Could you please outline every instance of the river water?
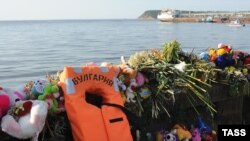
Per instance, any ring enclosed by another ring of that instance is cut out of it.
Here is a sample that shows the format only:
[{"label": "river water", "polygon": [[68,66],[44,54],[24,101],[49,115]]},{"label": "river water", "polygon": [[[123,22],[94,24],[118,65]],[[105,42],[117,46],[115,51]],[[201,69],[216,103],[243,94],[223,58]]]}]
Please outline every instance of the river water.
[{"label": "river water", "polygon": [[164,43],[175,39],[179,41],[183,50],[189,52],[194,48],[194,53],[199,53],[211,47],[216,47],[218,43],[223,42],[231,44],[234,49],[250,52],[250,24],[240,28],[230,27],[224,24],[200,23],[166,23],[154,20],[150,21],[136,20],[64,20],[60,21],[4,21],[0,22],[0,85],[10,87],[18,87],[25,84],[28,81],[43,78],[48,73],[54,73],[58,70],[62,70],[64,66],[78,66],[90,61],[95,62],[99,62],[106,61],[116,63],[120,63],[120,56],[128,57],[138,51],[154,48],[160,49]]}]

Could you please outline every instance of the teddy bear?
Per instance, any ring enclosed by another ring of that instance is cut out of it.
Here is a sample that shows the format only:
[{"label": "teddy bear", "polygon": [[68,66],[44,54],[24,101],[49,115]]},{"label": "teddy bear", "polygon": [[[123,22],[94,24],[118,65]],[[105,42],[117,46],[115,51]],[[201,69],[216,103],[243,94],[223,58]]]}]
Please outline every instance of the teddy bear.
[{"label": "teddy bear", "polygon": [[18,101],[14,104],[16,104],[13,108],[12,114],[8,114],[3,117],[1,123],[1,125],[2,131],[16,138],[21,139],[26,139],[30,138],[34,141],[38,141],[38,137],[44,126],[46,120],[48,109],[48,105],[46,102],[38,100],[28,100],[24,101]]},{"label": "teddy bear", "polygon": [[20,88],[15,90],[16,89],[13,89],[5,87],[0,87],[0,102],[1,100],[0,105],[0,120],[1,118],[1,117],[5,115],[11,106],[14,106],[16,101],[19,100],[23,100],[27,98],[27,92],[25,88],[23,87]]}]

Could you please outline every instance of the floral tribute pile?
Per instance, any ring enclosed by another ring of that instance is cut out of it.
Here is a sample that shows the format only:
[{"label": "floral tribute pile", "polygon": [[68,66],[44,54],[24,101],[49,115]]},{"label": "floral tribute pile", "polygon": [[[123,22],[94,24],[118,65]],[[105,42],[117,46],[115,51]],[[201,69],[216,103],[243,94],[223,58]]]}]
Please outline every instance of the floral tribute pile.
[{"label": "floral tribute pile", "polygon": [[[227,85],[230,89],[230,94],[236,96],[250,94],[249,85],[249,71],[250,57],[247,53],[239,51],[234,51],[230,45],[223,44],[219,44],[218,48],[209,50],[198,55],[182,51],[180,43],[175,40],[163,45],[162,49],[154,49],[137,52],[129,57],[127,60],[123,57],[121,58],[122,64],[117,66],[126,68],[124,72],[117,76],[117,81],[121,95],[124,101],[126,109],[138,117],[142,117],[146,119],[159,119],[162,115],[166,115],[172,119],[170,109],[175,103],[178,96],[184,97],[192,106],[197,113],[198,118],[199,112],[194,105],[201,103],[212,113],[216,113],[216,108],[210,98],[208,91],[213,85],[220,84]],[[54,75],[47,75],[46,78],[28,82],[24,87],[16,90],[4,87],[0,87],[0,107],[1,129],[6,133],[0,132],[1,140],[10,140],[10,135],[22,139],[33,138],[33,140],[38,140],[38,135],[42,133],[39,137],[46,140],[66,139],[69,135],[66,131],[69,126],[65,113],[63,93],[58,84],[59,82],[60,71]],[[44,102],[48,102],[48,111],[42,108],[36,109],[40,106],[43,107]],[[33,120],[40,124],[28,123],[27,125],[26,120]],[[95,65],[93,62],[86,65]],[[162,136],[168,135],[165,133],[161,133]],[[178,129],[183,127],[178,124]],[[13,132],[13,128],[17,129]],[[190,134],[188,137],[191,138]]]}]

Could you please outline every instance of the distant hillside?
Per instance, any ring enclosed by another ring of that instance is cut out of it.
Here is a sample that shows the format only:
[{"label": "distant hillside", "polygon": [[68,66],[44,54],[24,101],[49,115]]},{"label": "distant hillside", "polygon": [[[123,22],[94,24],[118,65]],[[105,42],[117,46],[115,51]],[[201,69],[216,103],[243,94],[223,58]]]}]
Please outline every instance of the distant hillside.
[{"label": "distant hillside", "polygon": [[137,18],[139,19],[157,19],[157,15],[162,11],[160,10],[148,10],[146,11],[141,15]]}]

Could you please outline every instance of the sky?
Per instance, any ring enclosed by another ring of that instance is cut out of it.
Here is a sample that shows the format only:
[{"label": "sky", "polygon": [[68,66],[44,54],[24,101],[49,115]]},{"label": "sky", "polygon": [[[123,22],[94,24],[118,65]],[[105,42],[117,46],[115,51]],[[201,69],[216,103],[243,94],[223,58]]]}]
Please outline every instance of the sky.
[{"label": "sky", "polygon": [[135,19],[139,16],[146,10],[159,10],[168,8],[182,10],[214,10],[218,11],[227,10],[233,11],[246,10],[250,10],[250,0],[0,0],[0,20],[41,20],[64,19]]}]

